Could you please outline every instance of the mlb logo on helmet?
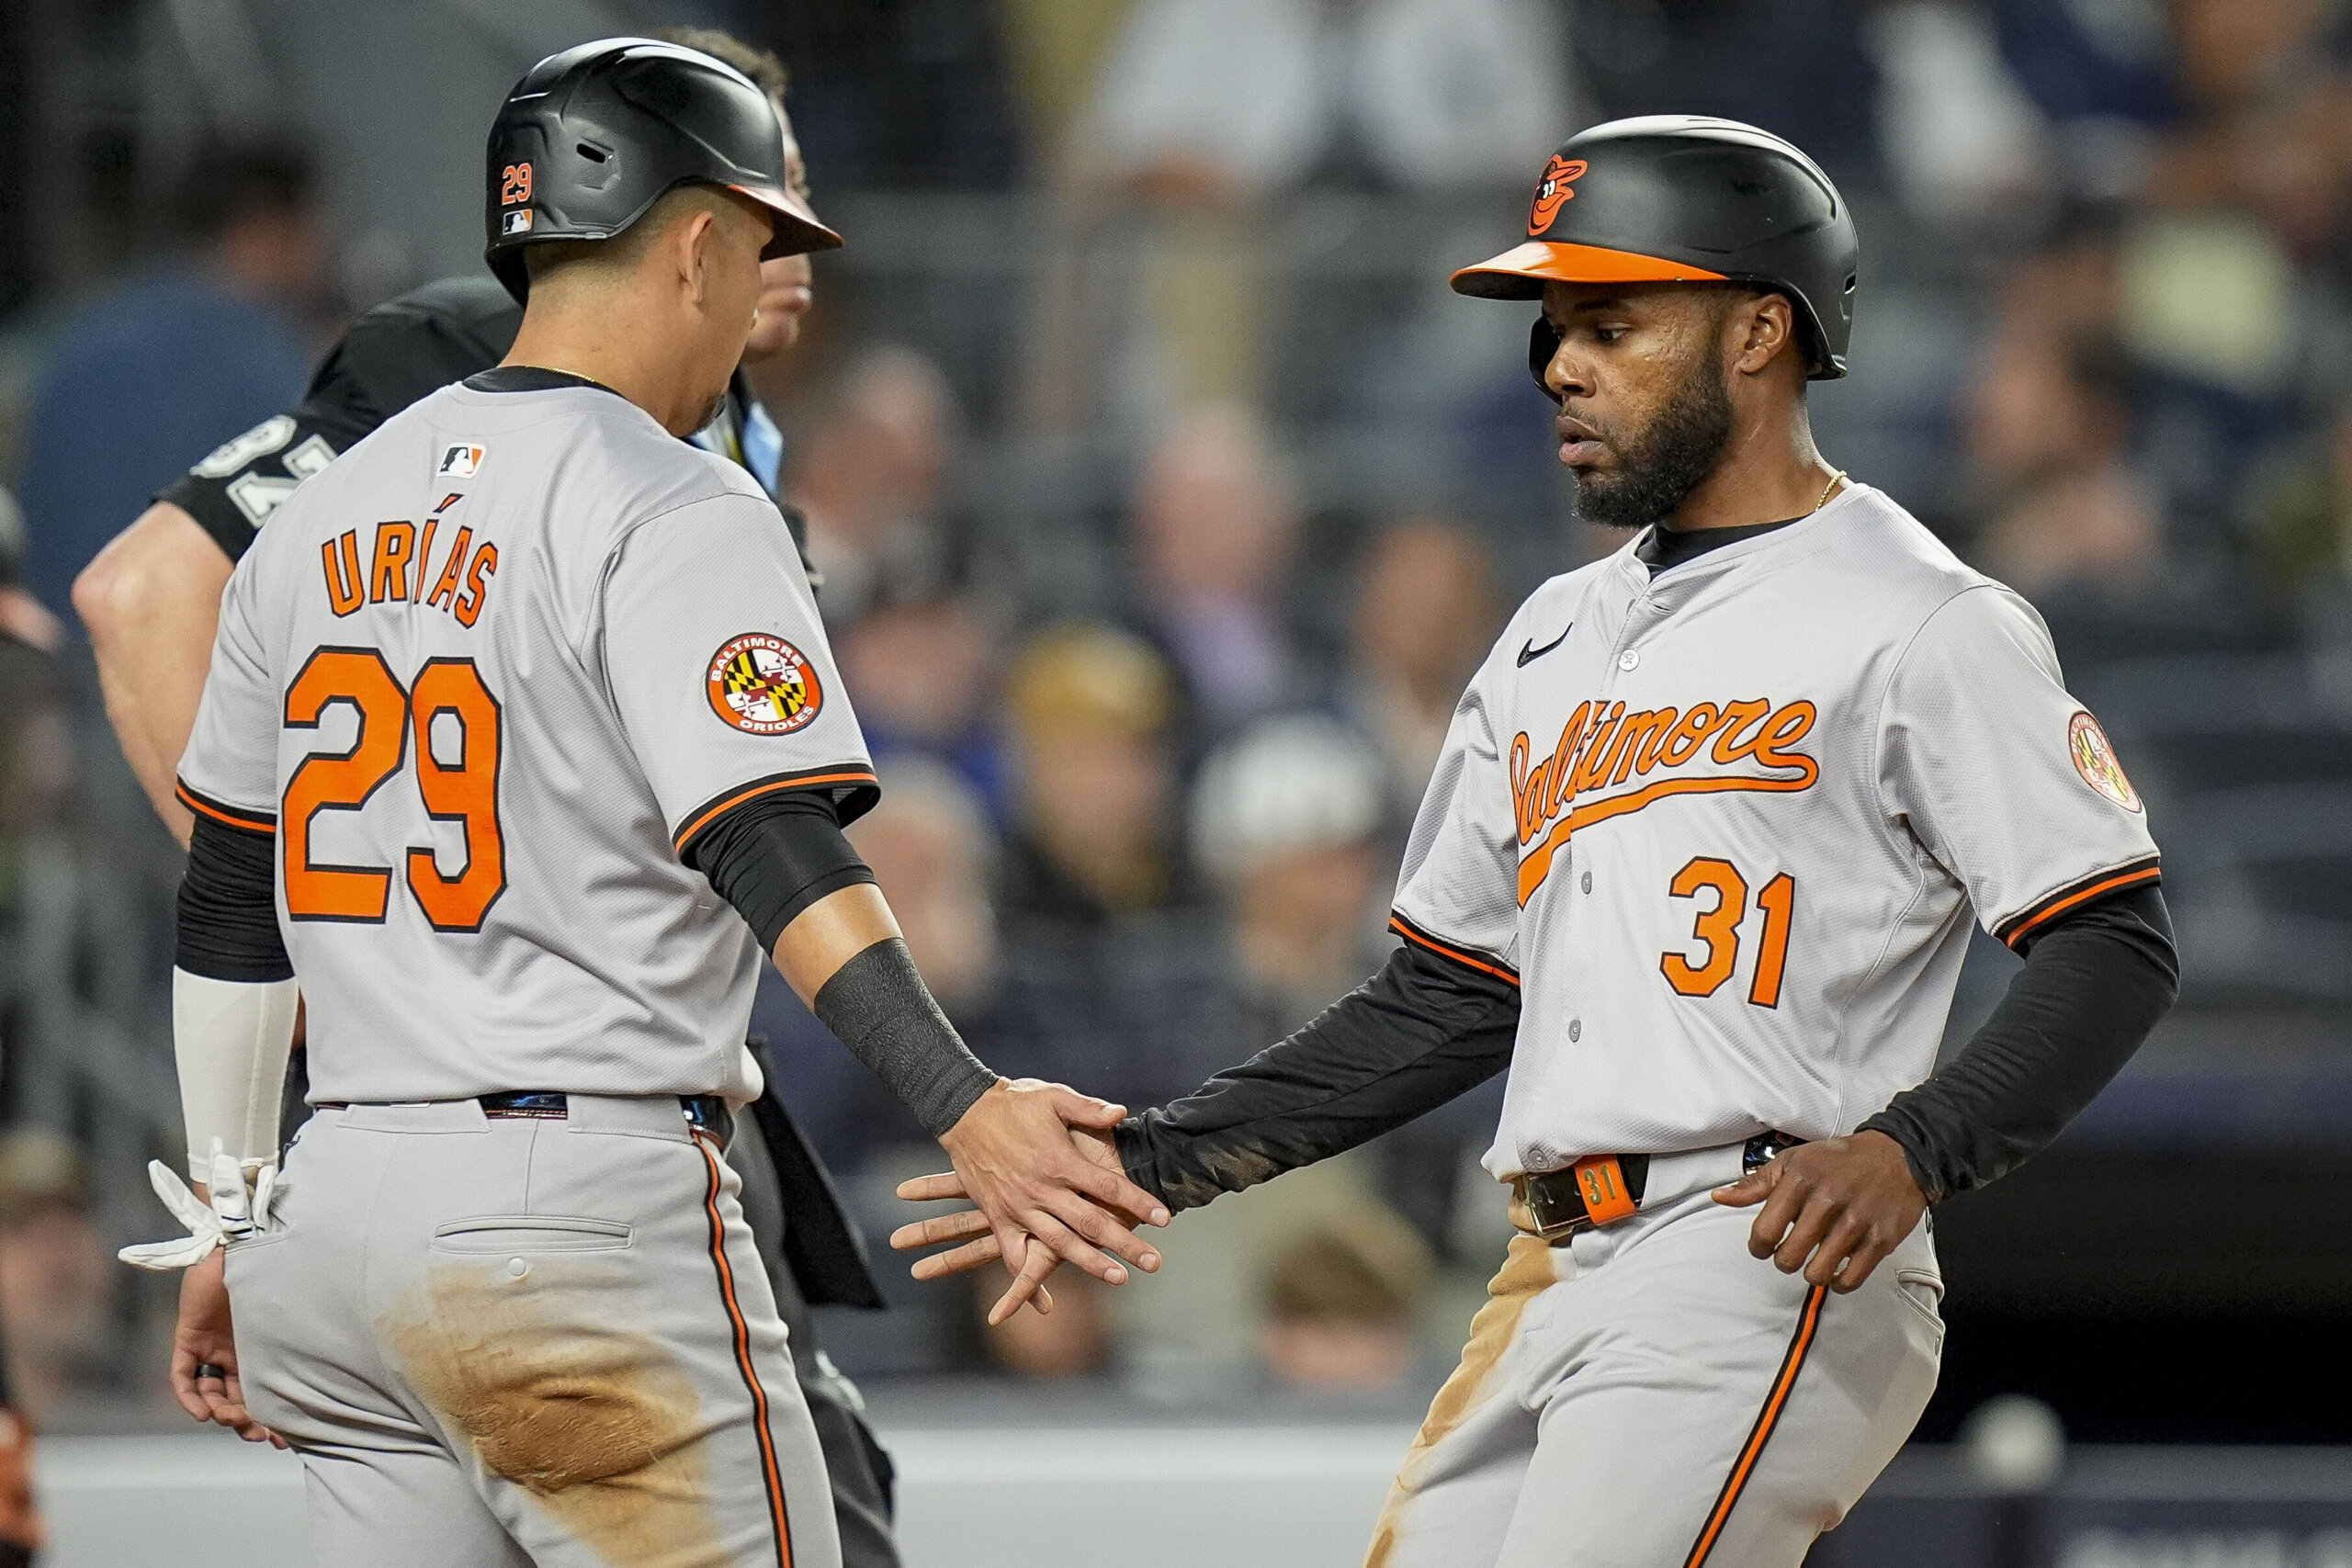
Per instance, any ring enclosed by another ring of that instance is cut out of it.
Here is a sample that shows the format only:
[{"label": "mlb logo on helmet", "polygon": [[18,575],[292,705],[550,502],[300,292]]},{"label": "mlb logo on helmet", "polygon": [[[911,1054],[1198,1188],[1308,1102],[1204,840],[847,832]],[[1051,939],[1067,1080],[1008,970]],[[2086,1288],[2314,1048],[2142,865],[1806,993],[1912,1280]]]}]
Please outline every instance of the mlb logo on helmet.
[{"label": "mlb logo on helmet", "polygon": [[486,447],[477,445],[456,445],[447,448],[436,470],[437,475],[464,478],[474,477],[486,455]]},{"label": "mlb logo on helmet", "polygon": [[533,225],[533,209],[522,209],[506,212],[503,218],[503,234],[513,235],[529,231]]}]

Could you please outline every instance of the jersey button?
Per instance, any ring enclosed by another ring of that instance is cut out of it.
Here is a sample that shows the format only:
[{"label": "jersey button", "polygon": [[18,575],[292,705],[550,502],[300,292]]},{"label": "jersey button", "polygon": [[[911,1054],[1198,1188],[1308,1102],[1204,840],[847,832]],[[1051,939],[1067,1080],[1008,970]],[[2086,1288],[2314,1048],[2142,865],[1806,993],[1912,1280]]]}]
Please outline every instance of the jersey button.
[{"label": "jersey button", "polygon": [[1575,1043],[1580,1040],[1581,1029],[1580,1020],[1571,1020],[1567,1032],[1571,1043]]},{"label": "jersey button", "polygon": [[1638,651],[1629,649],[1621,653],[1617,661],[1620,671],[1632,671],[1638,666],[1640,660]]},{"label": "jersey button", "polygon": [[518,1280],[526,1276],[529,1271],[529,1265],[526,1259],[520,1257],[511,1258],[506,1267],[506,1271],[510,1277]]},{"label": "jersey button", "polygon": [[1589,870],[1582,874],[1580,886],[1582,892],[1589,895],[1592,888],[1592,877]]}]

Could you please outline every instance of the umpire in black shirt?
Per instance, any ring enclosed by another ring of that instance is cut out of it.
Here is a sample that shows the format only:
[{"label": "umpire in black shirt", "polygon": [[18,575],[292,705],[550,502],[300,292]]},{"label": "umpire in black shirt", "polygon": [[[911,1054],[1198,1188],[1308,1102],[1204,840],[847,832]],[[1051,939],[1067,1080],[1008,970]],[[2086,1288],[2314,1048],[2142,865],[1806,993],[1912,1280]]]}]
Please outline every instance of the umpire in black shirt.
[{"label": "umpire in black shirt", "polygon": [[[235,565],[284,496],[385,421],[428,393],[501,362],[514,341],[523,311],[501,284],[486,275],[433,282],[362,315],[326,355],[300,404],[226,443],[172,484],[85,569],[74,587],[74,605],[93,640],[109,716],[131,766],[167,824],[185,844],[190,821],[172,794],[178,761],[191,731],[211,652],[220,595]],[[882,1306],[859,1232],[842,1209],[830,1177],[778,1099],[778,1075],[763,1060],[766,1090],[739,1124],[727,1156],[742,1179],[741,1201],[791,1337],[796,1370],[820,1435],[835,1503],[845,1568],[897,1568],[890,1462],[864,1420],[862,1397],[816,1345],[811,1305]],[[746,467],[774,496],[782,442],[739,367],[720,414],[694,441]],[[811,298],[807,255],[763,263],[763,290],[745,363],[778,355],[792,345]],[[805,175],[783,107],[785,73],[776,59],[710,30],[678,28],[657,36],[718,56],[768,90],[785,127],[792,184],[806,197]],[[289,1121],[303,1114],[299,1052],[288,1099]],[[788,506],[782,512],[806,558],[804,520]]]}]

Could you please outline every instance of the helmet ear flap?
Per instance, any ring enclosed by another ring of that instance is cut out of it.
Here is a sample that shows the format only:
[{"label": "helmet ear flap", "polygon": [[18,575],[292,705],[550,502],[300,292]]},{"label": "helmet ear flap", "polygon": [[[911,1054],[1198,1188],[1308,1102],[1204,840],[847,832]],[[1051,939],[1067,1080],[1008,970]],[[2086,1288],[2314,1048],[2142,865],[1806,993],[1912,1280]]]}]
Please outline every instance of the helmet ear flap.
[{"label": "helmet ear flap", "polygon": [[1559,400],[1546,382],[1546,371],[1562,341],[1562,334],[1544,315],[1539,314],[1531,330],[1528,355],[1529,369],[1537,386],[1548,400],[1557,403]]}]

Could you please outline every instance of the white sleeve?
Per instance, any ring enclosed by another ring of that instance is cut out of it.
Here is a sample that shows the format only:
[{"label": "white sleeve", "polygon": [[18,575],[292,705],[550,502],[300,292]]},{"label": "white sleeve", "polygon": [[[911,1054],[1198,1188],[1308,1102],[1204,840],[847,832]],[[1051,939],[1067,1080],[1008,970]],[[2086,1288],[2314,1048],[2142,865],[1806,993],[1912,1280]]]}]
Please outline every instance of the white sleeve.
[{"label": "white sleeve", "polygon": [[1509,782],[1489,712],[1488,670],[1482,669],[1460,701],[1408,840],[1394,908],[1392,928],[1405,940],[1517,983],[1519,846]]},{"label": "white sleeve", "polygon": [[213,979],[174,969],[173,1003],[175,1046],[191,1175],[198,1181],[212,1180],[211,1152],[215,1140],[249,1175],[256,1167],[275,1163],[278,1156],[281,1099],[300,998],[298,981],[240,982]]},{"label": "white sleeve", "polygon": [[2014,947],[2059,913],[2103,894],[2160,879],[2159,861],[2144,807],[2097,721],[2065,688],[2047,630],[2030,606],[2006,588],[1987,583],[1962,592],[1934,611],[1901,656],[1885,697],[1878,785],[1886,809],[1965,889],[1980,921],[1994,936]]},{"label": "white sleeve", "polygon": [[845,821],[873,801],[876,784],[865,743],[839,675],[795,546],[778,511],[764,498],[730,494],[688,505],[634,529],[623,542],[607,570],[603,592],[602,660],[605,681],[632,750],[660,801],[682,856],[703,829],[728,808],[761,795],[788,789],[824,789],[835,795]]}]

